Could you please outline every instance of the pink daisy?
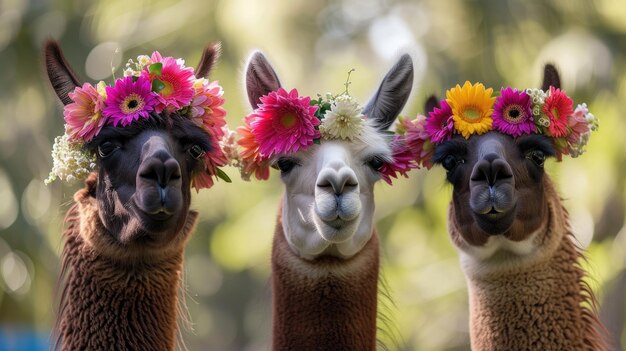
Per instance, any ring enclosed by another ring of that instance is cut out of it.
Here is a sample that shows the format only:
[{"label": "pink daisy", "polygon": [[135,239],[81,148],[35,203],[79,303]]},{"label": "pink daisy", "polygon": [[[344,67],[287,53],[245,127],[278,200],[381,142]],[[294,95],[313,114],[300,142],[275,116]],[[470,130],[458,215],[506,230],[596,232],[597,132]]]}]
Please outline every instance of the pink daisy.
[{"label": "pink daisy", "polygon": [[494,110],[492,116],[494,129],[511,136],[518,137],[524,134],[531,134],[537,132],[534,122],[530,97],[526,92],[508,87],[501,89],[501,94],[497,99],[494,106]]},{"label": "pink daisy", "polygon": [[258,143],[260,153],[265,157],[270,157],[276,154],[294,153],[313,144],[314,139],[320,138],[320,133],[315,127],[320,124],[320,120],[314,116],[318,106],[310,106],[310,97],[300,97],[297,90],[293,89],[289,93],[281,88],[260,98],[262,103],[251,115],[251,130]]},{"label": "pink daisy", "polygon": [[431,112],[429,114],[430,118],[427,118],[424,127],[431,139],[432,143],[437,144],[450,139],[454,132],[454,120],[452,111],[446,100],[442,100],[440,103],[441,108],[436,108]]},{"label": "pink daisy", "polygon": [[87,142],[92,140],[94,136],[98,134],[108,119],[101,114],[104,107],[104,99],[97,91],[95,87],[88,83],[84,83],[82,87],[76,87],[74,91],[68,94],[73,102],[65,106],[64,111],[64,118],[67,125],[67,132],[72,140],[77,140],[81,139]]},{"label": "pink daisy", "polygon": [[566,136],[567,134],[567,128],[568,118],[573,112],[573,101],[564,92],[557,88],[550,87],[549,95],[546,99],[542,109],[542,112],[549,118],[550,122],[549,131],[550,135],[556,138]]},{"label": "pink daisy", "polygon": [[178,61],[172,57],[162,57],[158,50],[151,55],[151,63],[163,63],[160,76],[151,75],[149,71],[150,65],[147,65],[141,76],[149,76],[151,80],[158,79],[164,84],[164,88],[158,92],[157,96],[158,102],[155,109],[158,114],[167,108],[175,111],[182,108],[190,103],[193,97],[194,93],[193,85],[194,81],[194,77],[193,68],[189,67],[185,67],[183,63]]},{"label": "pink daisy", "polygon": [[155,94],[151,90],[151,84],[150,80],[144,77],[139,77],[135,82],[132,76],[128,76],[123,78],[118,79],[113,87],[107,86],[106,91],[107,97],[103,114],[110,119],[115,127],[120,123],[125,127],[140,118],[149,119],[150,112],[154,110],[155,105],[157,102]]},{"label": "pink daisy", "polygon": [[218,172],[217,168],[228,164],[228,160],[226,156],[223,152],[218,143],[219,139],[211,138],[211,151],[206,153],[203,161],[204,165],[204,169],[194,174],[191,185],[195,188],[198,193],[201,188],[209,188],[213,186],[214,182],[213,177],[217,178],[216,174]]}]

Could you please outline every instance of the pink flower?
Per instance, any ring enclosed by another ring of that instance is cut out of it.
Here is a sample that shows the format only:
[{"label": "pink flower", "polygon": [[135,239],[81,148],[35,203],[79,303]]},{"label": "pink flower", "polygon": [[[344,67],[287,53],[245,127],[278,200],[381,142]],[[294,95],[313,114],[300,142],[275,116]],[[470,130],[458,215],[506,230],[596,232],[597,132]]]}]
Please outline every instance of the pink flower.
[{"label": "pink flower", "polygon": [[392,183],[392,178],[397,179],[401,175],[408,178],[408,172],[412,169],[419,167],[415,159],[415,157],[412,151],[408,146],[403,135],[398,135],[396,134],[391,142],[393,162],[391,163],[385,163],[380,171],[383,180],[391,185]]},{"label": "pink flower", "polygon": [[567,130],[568,117],[573,113],[573,100],[558,88],[550,87],[549,95],[546,99],[542,111],[549,118],[550,122],[549,130],[550,136],[557,138],[566,136]]},{"label": "pink flower", "polygon": [[157,95],[158,103],[155,108],[156,112],[160,113],[166,108],[173,111],[180,109],[189,104],[193,98],[194,92],[193,86],[194,78],[193,68],[184,66],[181,62],[172,57],[162,57],[158,50],[151,55],[151,63],[162,63],[161,75],[157,76],[150,74],[149,69],[150,65],[147,65],[142,73],[142,76],[149,77],[151,81],[158,78],[165,86]]},{"label": "pink flower", "polygon": [[310,105],[310,97],[300,97],[296,88],[288,92],[281,88],[260,98],[262,104],[249,116],[251,130],[259,146],[259,152],[265,157],[270,157],[276,154],[294,153],[313,144],[314,139],[320,138],[320,133],[315,127],[319,125],[320,121],[314,114],[318,107]]},{"label": "pink flower", "polygon": [[432,155],[434,150],[434,146],[430,139],[430,135],[425,131],[426,117],[422,115],[418,115],[416,119],[412,120],[400,120],[406,130],[404,137],[407,145],[411,151],[418,165],[423,166],[429,169],[433,166],[432,161]]},{"label": "pink flower", "polygon": [[147,119],[157,103],[156,96],[151,90],[151,84],[150,80],[144,77],[139,77],[135,82],[132,76],[128,76],[123,78],[118,79],[113,87],[107,86],[106,91],[107,96],[103,113],[116,127],[120,122],[124,127],[132,123],[132,122],[141,118]]},{"label": "pink flower", "polygon": [[437,144],[450,139],[454,132],[454,120],[452,111],[446,100],[442,100],[440,103],[441,108],[436,108],[431,112],[429,114],[430,118],[427,118],[424,127],[431,139],[432,143]]},{"label": "pink flower", "polygon": [[224,102],[222,87],[215,81],[209,84],[207,80],[203,79],[198,79],[194,84],[194,95],[191,104],[190,117],[192,121],[209,132],[214,137],[219,141],[224,136],[224,132],[222,128],[226,125],[226,111],[222,106]]},{"label": "pink flower", "polygon": [[213,186],[214,182],[213,177],[217,178],[216,174],[218,172],[217,168],[228,164],[228,159],[217,142],[220,140],[212,137],[211,140],[210,152],[206,153],[203,160],[204,168],[200,171],[194,173],[191,186],[195,188],[198,193],[201,188],[209,188]]},{"label": "pink flower", "polygon": [[579,105],[575,110],[573,114],[568,117],[568,125],[570,132],[567,137],[568,143],[573,144],[578,144],[582,135],[590,132],[589,126],[586,117],[588,113],[586,106]]},{"label": "pink flower", "polygon": [[518,137],[524,134],[531,134],[537,132],[534,122],[530,97],[526,92],[508,87],[501,89],[501,95],[497,98],[492,116],[494,129],[511,136]]},{"label": "pink flower", "polygon": [[104,107],[104,99],[97,91],[95,87],[88,83],[84,83],[82,87],[76,87],[74,91],[68,94],[73,102],[65,106],[64,111],[64,118],[67,125],[67,132],[72,140],[78,140],[82,139],[87,142],[93,139],[94,136],[98,134],[108,119],[101,114]]}]

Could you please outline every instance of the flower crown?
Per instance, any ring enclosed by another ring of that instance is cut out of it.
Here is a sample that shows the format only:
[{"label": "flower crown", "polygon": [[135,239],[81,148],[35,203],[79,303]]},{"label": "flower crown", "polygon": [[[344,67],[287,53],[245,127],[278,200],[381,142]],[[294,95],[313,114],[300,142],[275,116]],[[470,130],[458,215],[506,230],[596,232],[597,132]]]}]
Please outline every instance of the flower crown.
[{"label": "flower crown", "polygon": [[[243,180],[249,180],[253,173],[258,180],[264,180],[269,178],[270,159],[276,154],[292,154],[305,149],[314,144],[320,144],[322,140],[346,140],[350,141],[361,136],[367,125],[367,118],[363,113],[363,109],[353,97],[349,95],[350,75],[355,70],[350,70],[345,84],[345,90],[336,96],[328,92],[324,97],[318,93],[317,100],[307,96],[300,96],[296,88],[288,92],[282,87],[259,98],[261,102],[255,110],[244,118],[244,126],[237,128],[239,139],[237,143],[242,149],[236,157],[234,165],[239,167]],[[385,165],[381,171],[383,178],[389,182],[387,173],[390,169]]]},{"label": "flower crown", "polygon": [[561,160],[563,154],[577,157],[583,153],[591,132],[597,130],[599,121],[588,109],[585,103],[579,105],[574,109],[572,99],[562,90],[551,86],[547,92],[540,89],[528,89],[520,91],[510,87],[502,88],[499,96],[494,97],[492,88],[486,89],[482,83],[471,84],[467,80],[462,87],[458,85],[446,92],[446,99],[440,101],[440,106],[429,113],[429,117],[419,115],[415,120],[400,119],[396,132],[397,143],[393,154],[405,155],[399,173],[406,176],[408,170],[422,166],[432,168],[432,153],[436,145],[451,139],[457,133],[467,139],[475,134],[480,135],[492,130],[514,137],[531,134],[540,134],[550,137],[557,152],[557,159]]},{"label": "flower crown", "polygon": [[194,173],[191,185],[197,189],[212,187],[214,177],[230,182],[228,176],[219,168],[228,164],[228,159],[222,148],[222,141],[229,132],[226,126],[223,94],[223,90],[217,81],[210,82],[206,79],[195,77],[193,67],[185,67],[184,60],[171,57],[164,57],[156,50],[151,56],[139,55],[136,62],[129,60],[124,71],[124,77],[115,80],[113,86],[108,86],[102,81],[95,85],[85,83],[68,94],[72,102],[64,107],[65,131],[64,135],[55,138],[52,154],[53,158],[53,168],[45,183],[49,183],[58,178],[69,181],[85,178],[97,166],[95,153],[87,151],[84,146],[96,136],[105,125],[109,125],[126,127],[137,121],[150,118],[151,114],[164,112],[175,113],[188,118],[210,135],[213,146],[209,152],[200,153],[204,164],[202,170]]}]

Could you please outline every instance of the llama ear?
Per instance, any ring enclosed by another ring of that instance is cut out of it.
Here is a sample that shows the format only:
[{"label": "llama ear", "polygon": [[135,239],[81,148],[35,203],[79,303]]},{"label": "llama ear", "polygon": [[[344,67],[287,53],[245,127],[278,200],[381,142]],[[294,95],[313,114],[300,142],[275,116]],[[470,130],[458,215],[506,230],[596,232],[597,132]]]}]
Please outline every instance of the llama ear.
[{"label": "llama ear", "polygon": [[199,63],[197,66],[196,72],[195,74],[197,78],[208,78],[209,74],[221,55],[221,42],[214,42],[216,43],[211,43],[204,49]]},{"label": "llama ear", "polygon": [[561,86],[560,77],[558,71],[554,65],[549,63],[544,66],[544,74],[542,86],[542,90],[547,91],[552,86],[555,88],[560,88]]},{"label": "llama ear", "polygon": [[435,95],[430,95],[425,102],[424,110],[424,114],[426,115],[430,112],[434,111],[435,108],[440,108],[440,106],[439,101]]},{"label": "llama ear", "polygon": [[375,121],[379,130],[386,130],[394,121],[403,108],[409,97],[413,83],[413,65],[411,57],[405,53],[389,71],[383,79],[377,91],[364,108],[363,113]]},{"label": "llama ear", "polygon": [[281,86],[278,76],[264,55],[260,51],[256,51],[252,55],[247,64],[245,82],[248,98],[253,109],[257,108],[261,97],[273,91],[278,90]]},{"label": "llama ear", "polygon": [[80,82],[65,58],[59,45],[56,41],[50,39],[45,42],[43,50],[44,52],[44,61],[49,79],[55,92],[64,105],[66,105],[72,102],[68,95],[71,92],[78,86],[80,86]]}]

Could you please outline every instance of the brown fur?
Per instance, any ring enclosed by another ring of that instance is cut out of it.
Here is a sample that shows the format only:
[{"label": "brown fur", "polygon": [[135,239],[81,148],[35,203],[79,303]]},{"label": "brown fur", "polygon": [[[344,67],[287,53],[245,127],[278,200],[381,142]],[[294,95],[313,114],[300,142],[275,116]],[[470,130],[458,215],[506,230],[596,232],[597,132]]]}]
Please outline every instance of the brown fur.
[{"label": "brown fur", "polygon": [[75,202],[66,215],[65,245],[62,256],[62,270],[63,286],[56,333],[56,348],[63,350],[175,350],[177,330],[176,324],[178,303],[177,296],[181,280],[183,257],[183,245],[193,228],[198,215],[193,211],[189,213],[186,224],[175,248],[158,253],[148,250],[140,254],[141,259],[119,254],[125,251],[120,247],[115,248],[116,243],[102,225],[93,193],[96,181],[93,173],[87,181],[87,186],[77,192],[74,197]]},{"label": "brown fur", "polygon": [[313,262],[304,260],[295,255],[289,247],[284,235],[281,218],[279,214],[272,249],[273,328],[273,351],[297,350],[302,351],[352,350],[367,351],[376,349],[377,288],[379,265],[379,250],[378,235],[375,233],[363,249],[355,256],[346,261],[335,258],[322,258]]},{"label": "brown fur", "polygon": [[[595,297],[585,281],[586,274],[580,266],[583,255],[574,243],[575,239],[570,229],[568,215],[547,175],[544,180],[547,209],[537,240],[542,248],[530,258],[512,257],[506,253],[497,254],[486,262],[466,269],[470,294],[470,325],[472,350],[607,350],[603,335],[604,329],[597,318]],[[451,205],[450,224],[451,236],[460,238],[454,214],[455,207]]]}]

